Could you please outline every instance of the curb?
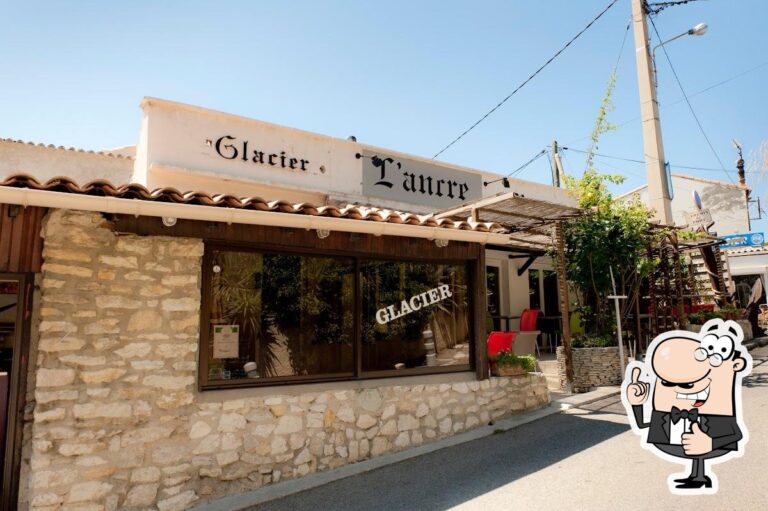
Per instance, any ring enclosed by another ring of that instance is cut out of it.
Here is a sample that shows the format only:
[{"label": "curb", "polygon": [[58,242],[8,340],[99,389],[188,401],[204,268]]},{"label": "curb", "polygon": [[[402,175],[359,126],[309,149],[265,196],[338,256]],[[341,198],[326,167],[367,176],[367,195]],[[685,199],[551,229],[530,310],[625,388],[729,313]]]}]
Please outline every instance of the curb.
[{"label": "curb", "polygon": [[752,351],[754,349],[758,347],[763,347],[768,345],[768,337],[758,337],[760,338],[755,338],[750,341],[743,344],[743,345],[748,351]]},{"label": "curb", "polygon": [[490,425],[483,426],[436,441],[406,450],[348,464],[335,469],[277,483],[245,493],[223,497],[191,508],[195,511],[237,511],[324,485],[348,477],[361,474],[447,448],[483,438],[502,432],[506,432],[515,428],[574,407],[582,406],[620,393],[619,388],[603,387],[589,393],[573,395],[551,402],[549,406],[529,412],[499,420]]}]

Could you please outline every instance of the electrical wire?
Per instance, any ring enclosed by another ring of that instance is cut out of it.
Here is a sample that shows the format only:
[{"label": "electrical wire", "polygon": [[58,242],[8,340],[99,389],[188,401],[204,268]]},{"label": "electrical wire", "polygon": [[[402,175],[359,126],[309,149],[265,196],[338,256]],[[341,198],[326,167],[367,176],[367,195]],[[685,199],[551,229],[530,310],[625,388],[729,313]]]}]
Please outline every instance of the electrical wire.
[{"label": "electrical wire", "polygon": [[[764,62],[721,81],[711,85],[692,94],[688,95],[689,99],[704,93],[733,81],[768,65],[768,61]],[[682,98],[670,103],[659,103],[659,108],[668,108],[684,102],[686,98]],[[619,128],[641,119],[641,116],[636,116],[621,123],[615,126]],[[588,139],[592,135],[586,135],[567,143],[572,144]]]},{"label": "electrical wire", "polygon": [[[728,174],[721,160],[702,125],[686,93],[665,46],[662,43],[661,47],[671,70],[675,79],[688,107],[709,147],[719,164],[721,168],[731,182],[736,184],[730,174]],[[650,22],[659,41],[663,41],[653,20],[653,17],[649,16],[648,19]]]},{"label": "electrical wire", "polygon": [[[680,165],[670,164],[670,167],[693,170],[717,172],[734,172],[727,169],[717,168],[696,167],[694,166]],[[599,153],[592,153],[597,157],[623,161],[639,164],[644,164],[647,163],[643,160],[629,158],[603,154]],[[560,149],[581,153],[584,154],[588,154],[588,151],[565,146]]]},{"label": "electrical wire", "polygon": [[506,175],[494,180],[490,181],[484,182],[484,186],[488,186],[490,184],[505,180],[517,174],[541,157],[543,154],[547,153],[547,149],[543,149],[537,153],[533,157],[513,171]]},{"label": "electrical wire", "polygon": [[665,1],[661,2],[651,3],[650,4],[646,2],[645,7],[646,11],[649,16],[653,16],[658,14],[666,8],[685,4],[695,2],[701,0],[677,0],[675,1]]},{"label": "electrical wire", "polygon": [[579,32],[574,36],[539,68],[535,71],[515,89],[474,123],[434,155],[432,159],[436,158],[460,140],[491,115],[527,84],[551,63],[596,22],[612,7],[619,1],[617,0],[612,0],[612,2],[606,7],[591,21]]},{"label": "electrical wire", "polygon": [[[611,72],[610,79],[615,81],[610,86],[611,91],[615,86],[615,82],[617,74],[617,70],[621,59],[627,38],[632,22],[632,17],[631,14],[628,18],[627,23],[616,60]],[[590,136],[592,139],[592,144],[590,144],[590,149],[595,149],[597,146],[597,140],[595,137],[595,131]],[[584,173],[588,170],[589,163],[588,159],[585,163]],[[602,114],[607,115],[607,110]],[[600,122],[605,122],[605,117]]]},{"label": "electrical wire", "polygon": [[[599,153],[593,153],[594,155],[599,157],[618,160],[636,163],[644,164],[646,161],[634,159],[607,155]],[[589,151],[577,149],[570,147],[563,146],[561,149],[568,150],[584,154],[589,154]]]},{"label": "electrical wire", "polygon": [[523,170],[542,156],[548,152],[547,149],[543,149],[527,162],[510,173],[507,177],[511,177],[519,173]]},{"label": "electrical wire", "polygon": [[631,14],[628,18],[628,20],[620,48],[615,64],[613,68],[615,73],[617,69],[620,62],[628,35],[632,22],[632,18]]}]

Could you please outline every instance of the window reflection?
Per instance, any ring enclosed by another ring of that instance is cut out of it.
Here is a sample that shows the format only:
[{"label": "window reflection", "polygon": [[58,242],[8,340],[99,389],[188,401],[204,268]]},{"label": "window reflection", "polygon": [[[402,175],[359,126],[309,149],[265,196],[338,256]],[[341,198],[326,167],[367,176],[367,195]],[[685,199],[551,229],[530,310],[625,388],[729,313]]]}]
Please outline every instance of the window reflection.
[{"label": "window reflection", "polygon": [[346,374],[353,372],[354,301],[355,265],[352,259],[223,250],[214,250],[212,259],[210,323],[208,354],[208,380],[234,380],[248,378],[268,378],[319,375]]},{"label": "window reflection", "polygon": [[362,305],[362,371],[404,370],[416,367],[469,365],[469,304],[466,266],[459,265],[382,261],[363,261],[361,265]]}]

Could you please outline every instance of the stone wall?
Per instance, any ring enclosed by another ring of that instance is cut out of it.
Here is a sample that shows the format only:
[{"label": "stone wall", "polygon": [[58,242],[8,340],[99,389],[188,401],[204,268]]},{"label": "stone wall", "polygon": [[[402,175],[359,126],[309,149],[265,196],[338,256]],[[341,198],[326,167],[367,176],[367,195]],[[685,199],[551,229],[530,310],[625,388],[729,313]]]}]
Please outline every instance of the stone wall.
[{"label": "stone wall", "polygon": [[487,423],[516,412],[540,407],[550,403],[545,379],[542,375],[474,381],[469,373],[465,382],[396,385],[383,379],[380,387],[362,388],[354,383],[319,387],[323,390],[300,392],[301,387],[198,392],[196,384],[202,242],[188,239],[115,235],[99,214],[53,210],[46,220],[43,234],[45,240],[37,359],[30,362],[36,369],[29,479],[22,482],[32,510],[185,509],[199,502],[410,447]]},{"label": "stone wall", "polygon": [[[605,347],[603,348],[573,348],[574,384],[574,392],[587,392],[597,386],[620,385],[622,380],[621,373],[620,359],[617,347]],[[556,352],[558,367],[558,372],[561,388],[565,388],[566,382],[565,359],[564,349],[561,345]]]},{"label": "stone wall", "polygon": [[[741,326],[743,334],[743,341],[746,342],[752,340],[754,336],[751,323],[747,320],[736,320],[739,326]],[[692,332],[696,333],[700,332],[703,325],[695,324],[688,324],[685,329]]]}]

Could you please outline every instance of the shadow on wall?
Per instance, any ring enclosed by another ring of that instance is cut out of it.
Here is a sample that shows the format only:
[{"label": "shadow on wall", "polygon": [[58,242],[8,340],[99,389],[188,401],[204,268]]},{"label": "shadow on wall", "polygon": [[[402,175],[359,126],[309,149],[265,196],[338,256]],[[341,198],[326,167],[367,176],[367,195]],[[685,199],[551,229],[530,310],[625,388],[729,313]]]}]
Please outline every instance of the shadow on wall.
[{"label": "shadow on wall", "polygon": [[737,212],[745,209],[745,197],[743,191],[719,186],[707,186],[701,192],[702,203],[709,209],[722,212]]}]

